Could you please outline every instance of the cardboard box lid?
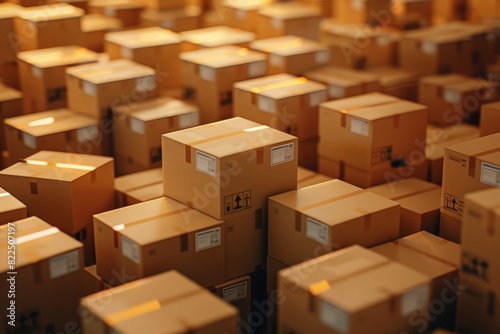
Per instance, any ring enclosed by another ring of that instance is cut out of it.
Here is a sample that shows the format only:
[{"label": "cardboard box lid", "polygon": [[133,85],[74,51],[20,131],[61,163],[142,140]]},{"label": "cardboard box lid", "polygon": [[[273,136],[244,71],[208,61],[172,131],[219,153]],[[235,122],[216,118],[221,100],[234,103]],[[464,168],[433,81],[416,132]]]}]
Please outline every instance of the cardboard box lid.
[{"label": "cardboard box lid", "polygon": [[126,193],[128,197],[135,199],[140,202],[143,202],[159,198],[163,196],[163,182],[157,182],[159,183],[149,185],[136,189],[131,190]]},{"label": "cardboard box lid", "polygon": [[192,51],[184,52],[180,54],[180,59],[189,62],[213,68],[220,68],[257,62],[263,62],[267,60],[266,55],[244,48],[228,45],[230,46],[223,46]]},{"label": "cardboard box lid", "polygon": [[332,35],[336,35],[349,38],[353,38],[353,41],[359,40],[362,35],[362,39],[369,39],[367,38],[376,39],[372,42],[380,46],[385,46],[392,43],[398,42],[401,38],[401,33],[394,30],[390,30],[382,27],[371,27],[368,29],[365,25],[361,24],[337,24],[333,23],[327,25],[327,32]]},{"label": "cardboard box lid", "polygon": [[447,146],[445,149],[445,152],[457,152],[469,156],[480,157],[485,160],[492,158],[491,162],[500,164],[500,133],[496,133],[498,134],[494,134]]},{"label": "cardboard box lid", "polygon": [[71,67],[66,69],[67,74],[85,81],[96,85],[106,83],[127,80],[141,78],[155,75],[155,70],[151,68],[126,59],[118,59],[103,63],[89,64]]},{"label": "cardboard box lid", "polygon": [[143,28],[109,33],[105,35],[105,40],[119,45],[126,48],[132,49],[136,49],[176,44],[180,44],[182,40],[181,36],[177,33],[171,31],[160,27],[150,27],[146,28]]},{"label": "cardboard box lid", "polygon": [[[82,249],[83,245],[78,241],[37,217],[33,216],[15,222],[15,234],[17,251],[16,256],[16,268],[20,268],[27,265],[32,264],[72,251]],[[7,259],[8,224],[0,226],[0,237],[6,242],[2,242],[0,249],[0,254]],[[0,274],[9,271],[7,261],[3,261],[0,265]],[[78,262],[78,257],[75,266],[79,267],[84,264]]]},{"label": "cardboard box lid", "polygon": [[263,7],[258,11],[259,15],[266,16],[276,19],[285,20],[297,19],[302,18],[321,18],[321,11],[316,7],[308,5],[298,2],[290,2],[288,3],[278,3]]},{"label": "cardboard box lid", "polygon": [[141,19],[150,20],[156,22],[169,22],[169,26],[171,24],[171,20],[175,21],[175,20],[183,18],[194,18],[199,17],[202,13],[202,9],[197,6],[186,6],[181,8],[164,11],[158,11],[150,9],[146,9],[142,11],[140,15]]},{"label": "cardboard box lid", "polygon": [[454,144],[459,143],[477,138],[480,136],[479,129],[478,127],[462,123],[447,127],[438,127],[428,124],[427,131],[426,158],[432,160],[444,158],[444,152],[446,147]]},{"label": "cardboard box lid", "polygon": [[190,233],[200,230],[212,228],[224,223],[187,206],[167,197],[157,199],[98,214],[94,215],[94,219],[98,220],[110,227],[122,235],[140,245],[144,245]]},{"label": "cardboard box lid", "polygon": [[13,196],[8,192],[2,188],[0,186],[0,212],[5,212],[22,209],[26,209],[26,205]]},{"label": "cardboard box lid", "polygon": [[160,183],[164,182],[163,181],[162,167],[152,169],[139,172],[126,175],[115,178],[115,190],[124,193],[136,189],[154,184]]},{"label": "cardboard box lid", "polygon": [[251,32],[225,26],[213,26],[215,27],[210,27],[186,31],[179,33],[184,41],[200,45],[206,47],[213,47],[221,45],[248,43],[254,40],[256,36],[255,34]]},{"label": "cardboard box lid", "polygon": [[391,117],[398,115],[402,115],[415,112],[419,112],[423,111],[427,112],[428,108],[426,105],[416,103],[408,101],[400,101],[389,104],[367,107],[348,111],[348,115],[359,118],[364,119],[368,121],[373,121],[384,118]]},{"label": "cardboard box lid", "polygon": [[247,0],[243,1],[239,0],[223,0],[222,4],[226,7],[247,11],[252,11],[257,10],[271,4],[275,2],[275,0]]},{"label": "cardboard box lid", "polygon": [[422,48],[430,53],[434,53],[432,46],[436,44],[448,44],[460,42],[469,42],[471,41],[469,37],[460,32],[446,31],[440,31],[431,27],[426,29],[421,29],[410,32],[403,35],[402,39],[410,39],[421,42],[423,43]]},{"label": "cardboard box lid", "polygon": [[293,80],[298,78],[297,76],[286,73],[281,73],[279,74],[271,75],[243,81],[235,82],[233,86],[234,88],[243,90],[248,91],[252,91],[255,87],[272,85],[285,81]]},{"label": "cardboard box lid", "polygon": [[325,45],[319,42],[291,35],[263,39],[255,41],[250,44],[250,48],[255,50],[285,57],[288,56],[325,51],[329,52],[329,48]]},{"label": "cardboard box lid", "polygon": [[64,152],[45,151],[40,151],[27,158],[1,171],[0,174],[14,176],[35,178],[55,180],[61,182],[65,181],[70,182],[75,180],[91,172],[100,167],[113,162],[113,158],[94,155],[68,153]]},{"label": "cardboard box lid", "polygon": [[[458,94],[462,94],[470,92],[470,93],[477,92],[484,89],[488,90],[491,89],[498,89],[500,87],[500,83],[491,81],[481,80],[474,78],[470,78],[469,80],[465,80],[460,82],[453,83],[446,86],[444,94],[446,94],[450,91],[454,91]],[[456,101],[455,103],[460,103],[460,101]]]},{"label": "cardboard box lid", "polygon": [[[326,86],[322,84],[309,80],[303,77],[297,78],[287,79],[277,82],[270,83],[266,85],[256,85],[250,88],[250,91],[255,94],[256,94],[270,98],[274,100],[278,100],[296,96],[304,95],[313,93],[317,92],[326,91]],[[243,86],[239,85],[238,88]],[[246,82],[242,83],[246,85]]]},{"label": "cardboard box lid", "polygon": [[11,87],[0,84],[0,103],[13,100],[21,99],[22,97],[23,96],[21,92]]},{"label": "cardboard box lid", "polygon": [[21,6],[13,3],[1,3],[0,6],[0,19],[12,19],[17,16],[18,16],[21,11],[25,8]]},{"label": "cardboard box lid", "polygon": [[[220,158],[226,156],[234,154],[239,154],[247,150],[242,150],[241,144],[251,140],[252,144],[247,146],[249,151],[257,148],[287,141],[296,140],[296,137],[255,122],[250,121],[240,117],[235,117],[230,119],[203,125],[187,129],[165,134],[162,136],[192,147]],[[268,140],[271,136],[272,140]]]},{"label": "cardboard box lid", "polygon": [[[184,101],[170,97],[160,97],[158,98],[152,99],[132,104],[133,105],[121,105],[113,108],[113,112],[129,116],[145,122],[150,121],[191,114],[199,112],[199,107]],[[197,123],[192,125],[198,125]]]},{"label": "cardboard box lid", "polygon": [[413,84],[417,84],[419,76],[414,73],[402,70],[398,68],[387,66],[378,66],[376,67],[372,67],[365,70],[366,73],[376,75],[378,79],[381,86],[385,87],[389,87],[395,85]]},{"label": "cardboard box lid", "polygon": [[465,200],[479,204],[483,208],[487,210],[492,212],[496,216],[500,216],[500,196],[498,196],[500,193],[500,189],[498,188],[489,189],[465,194]]},{"label": "cardboard box lid", "polygon": [[22,10],[18,15],[22,19],[33,22],[46,22],[49,20],[57,20],[73,18],[80,18],[85,14],[84,10],[74,6],[68,4],[62,3],[54,4],[31,7],[27,7]]},{"label": "cardboard box lid", "polygon": [[32,66],[43,68],[41,69],[62,66],[68,66],[77,64],[94,63],[98,61],[98,54],[85,48],[77,46],[62,46],[60,47],[56,47],[37,50],[26,51],[18,53],[18,58]]},{"label": "cardboard box lid", "polygon": [[461,263],[461,245],[424,231],[421,231],[400,239],[397,242],[402,245],[412,248],[422,253],[428,254],[441,260],[447,262],[453,266],[459,267]]},{"label": "cardboard box lid", "polygon": [[424,76],[419,79],[419,82],[422,83],[441,87],[460,82],[469,80],[470,78],[460,74],[456,74],[452,73],[451,74],[447,74],[435,75]]},{"label": "cardboard box lid", "polygon": [[84,114],[76,113],[68,109],[62,108],[64,109],[60,109],[24,115],[6,119],[4,121],[7,125],[36,137],[69,131],[72,131],[92,126],[97,126],[99,122],[97,119]]},{"label": "cardboard box lid", "polygon": [[119,19],[111,17],[106,16],[98,13],[91,14],[87,14],[82,17],[81,22],[81,28],[82,32],[87,33],[98,31],[112,31],[121,29],[123,26],[123,22]]},{"label": "cardboard box lid", "polygon": [[369,107],[377,105],[385,105],[390,104],[395,102],[404,101],[396,97],[382,93],[374,92],[375,93],[370,93],[358,95],[353,97],[342,98],[342,99],[325,102],[321,104],[321,108],[335,111],[340,112],[344,110],[348,110]]},{"label": "cardboard box lid", "polygon": [[141,9],[145,7],[141,2],[130,0],[92,0],[94,1],[89,1],[89,6],[91,7],[104,8],[108,8],[116,10],[135,9]]},{"label": "cardboard box lid", "polygon": [[318,81],[327,83],[327,84],[345,87],[349,87],[356,86],[362,84],[378,84],[379,80],[378,75],[368,73],[361,71],[345,68],[333,66],[326,66],[311,70],[306,71],[304,75],[310,79]]}]

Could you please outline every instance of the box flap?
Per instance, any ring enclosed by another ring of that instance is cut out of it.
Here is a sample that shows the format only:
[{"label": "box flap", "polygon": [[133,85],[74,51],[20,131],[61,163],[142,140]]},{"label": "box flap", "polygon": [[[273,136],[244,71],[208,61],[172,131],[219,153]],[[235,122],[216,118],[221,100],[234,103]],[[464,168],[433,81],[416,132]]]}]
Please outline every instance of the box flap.
[{"label": "box flap", "polygon": [[144,65],[142,65],[132,61],[124,59],[119,59],[117,60],[112,60],[108,62],[82,65],[73,67],[66,69],[66,73],[70,75],[93,84],[97,84],[141,78],[155,75],[155,70]]}]

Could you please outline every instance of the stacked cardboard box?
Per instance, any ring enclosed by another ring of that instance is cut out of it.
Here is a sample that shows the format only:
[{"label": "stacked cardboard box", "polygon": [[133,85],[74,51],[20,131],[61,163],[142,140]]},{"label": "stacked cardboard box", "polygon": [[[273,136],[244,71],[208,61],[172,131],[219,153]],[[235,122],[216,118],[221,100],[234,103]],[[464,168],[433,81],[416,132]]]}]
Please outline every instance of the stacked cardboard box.
[{"label": "stacked cardboard box", "polygon": [[88,14],[83,16],[81,20],[81,26],[84,42],[84,46],[89,49],[95,52],[104,52],[104,36],[108,33],[117,31],[123,28],[123,23],[118,19],[110,17],[100,14],[95,13],[93,14]]},{"label": "stacked cardboard box", "polygon": [[141,26],[151,27],[152,26],[157,26],[177,32],[180,32],[200,28],[201,24],[201,18],[202,12],[198,6],[187,6],[182,8],[163,11],[150,10],[146,9],[141,13],[140,18]]},{"label": "stacked cardboard box", "polygon": [[17,88],[19,87],[19,80],[17,72],[16,54],[18,51],[17,41],[20,39],[15,30],[14,19],[23,8],[15,4],[7,3],[0,3],[0,30],[2,34],[0,38],[0,48],[2,52],[0,55],[0,78],[2,82],[12,87]]},{"label": "stacked cardboard box", "polygon": [[480,130],[480,135],[485,136],[496,133],[500,132],[500,103],[496,102],[497,103],[492,103],[486,104],[481,107]]},{"label": "stacked cardboard box", "polygon": [[115,18],[120,19],[125,27],[137,27],[140,23],[140,14],[145,7],[140,1],[128,0],[93,0],[88,3],[90,13],[98,13],[107,16]]},{"label": "stacked cardboard box", "polygon": [[191,51],[203,48],[215,47],[227,45],[235,45],[241,47],[249,47],[250,43],[255,39],[255,34],[251,32],[225,26],[216,26],[214,27],[210,27],[199,29],[185,31],[180,34],[182,38],[184,51]]},{"label": "stacked cardboard box", "polygon": [[368,68],[363,72],[369,75],[373,75],[377,77],[380,85],[380,92],[407,100],[417,102],[418,100],[418,78],[420,77],[413,72],[403,70],[397,67],[385,66],[377,66],[375,67]]},{"label": "stacked cardboard box", "polygon": [[338,23],[343,24],[348,24],[352,23],[361,24],[369,23],[371,25],[387,25],[392,18],[392,14],[390,12],[390,5],[389,0],[364,0],[360,1],[344,0],[334,0],[333,16]]},{"label": "stacked cardboard box", "polygon": [[0,203],[1,203],[0,207],[2,208],[0,212],[0,225],[4,225],[10,222],[20,220],[27,217],[27,209],[25,205],[5,190],[0,187]]},{"label": "stacked cardboard box", "polygon": [[298,183],[297,184],[297,189],[299,189],[312,185],[320,183],[331,180],[331,178],[327,176],[317,173],[311,170],[306,169],[299,166],[298,168],[297,179]]},{"label": "stacked cardboard box", "polygon": [[115,178],[115,202],[117,208],[143,202],[150,200],[159,198],[163,196],[163,180],[162,167],[151,169],[122,176]]},{"label": "stacked cardboard box", "polygon": [[[17,90],[4,85],[0,84],[0,124],[3,126],[0,126],[0,151],[3,152],[6,150],[6,143],[5,130],[3,124],[5,119],[13,117],[19,116],[23,113],[22,104],[22,93]],[[7,167],[7,166],[3,164],[3,158],[0,162],[0,168]]]}]

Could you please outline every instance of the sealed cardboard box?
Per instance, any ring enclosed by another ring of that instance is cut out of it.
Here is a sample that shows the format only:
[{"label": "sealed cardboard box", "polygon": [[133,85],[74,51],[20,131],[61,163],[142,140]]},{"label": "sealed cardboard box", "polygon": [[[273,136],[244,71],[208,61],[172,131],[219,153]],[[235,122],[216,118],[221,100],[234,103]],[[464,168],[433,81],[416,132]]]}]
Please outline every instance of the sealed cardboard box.
[{"label": "sealed cardboard box", "polygon": [[4,126],[3,124],[5,119],[14,117],[19,116],[23,114],[22,101],[22,93],[19,91],[10,87],[0,84],[0,144],[0,150],[2,151],[6,149],[6,142]]},{"label": "sealed cardboard box", "polygon": [[223,7],[224,19],[224,23],[231,27],[238,28],[256,33],[258,30],[258,10],[277,1],[274,0],[248,0],[244,1],[236,0],[225,0],[220,2]]},{"label": "sealed cardboard box", "polygon": [[481,114],[479,131],[481,136],[485,136],[496,133],[500,132],[500,102],[492,103],[482,105],[481,110]]},{"label": "sealed cardboard box", "polygon": [[251,42],[255,40],[255,34],[251,32],[225,26],[213,26],[215,27],[210,27],[186,31],[180,33],[183,41],[183,51],[191,51],[203,48],[207,48],[228,45],[234,45],[242,47],[248,47]]},{"label": "sealed cardboard box", "polygon": [[104,38],[107,33],[114,32],[119,30],[123,28],[123,24],[121,20],[103,15],[101,14],[95,13],[93,14],[88,14],[83,16],[81,20],[81,26],[84,42],[84,46],[89,49],[95,52],[104,52]]},{"label": "sealed cardboard box", "polygon": [[165,11],[145,10],[141,12],[140,17],[141,26],[145,26],[149,27],[154,26],[158,26],[176,32],[180,32],[200,28],[202,10],[196,6],[187,6],[182,8]]},{"label": "sealed cardboard box", "polygon": [[9,155],[9,166],[42,150],[66,152],[74,152],[99,155],[103,153],[102,137],[103,135],[97,119],[84,114],[79,114],[66,109],[59,109],[55,110],[34,113],[6,119],[4,124],[6,139],[6,144]]},{"label": "sealed cardboard box", "polygon": [[15,42],[19,51],[23,51],[40,49],[68,45],[74,45],[76,41],[82,41],[81,22],[81,17],[85,14],[82,9],[63,3],[26,8],[17,15],[14,20],[16,35]]},{"label": "sealed cardboard box", "polygon": [[93,0],[88,3],[90,13],[97,13],[105,15],[111,17],[119,19],[122,21],[125,27],[134,27],[139,26],[140,22],[140,14],[145,6],[141,2],[132,0]]},{"label": "sealed cardboard box", "polygon": [[401,205],[400,238],[422,231],[426,231],[435,234],[439,233],[439,220],[441,188],[434,184],[414,178],[410,178],[365,189],[402,204]]},{"label": "sealed cardboard box", "polygon": [[90,64],[71,67],[66,70],[66,77],[68,104],[69,108],[75,111],[85,113],[100,119],[112,116],[108,114],[110,108],[123,104],[131,104],[143,101],[157,96],[157,89],[158,83],[156,75],[156,71],[146,66],[124,59],[119,59],[103,63]]},{"label": "sealed cardboard box", "polygon": [[0,204],[1,209],[0,214],[0,225],[2,225],[22,219],[27,218],[27,209],[25,205],[5,190],[0,188]]},{"label": "sealed cardboard box", "polygon": [[14,41],[11,37],[15,36],[14,19],[20,12],[23,8],[21,6],[11,3],[2,3],[0,6],[0,31],[2,31],[2,35],[0,39],[0,49],[3,51],[0,55],[0,63],[10,62],[16,60],[17,45],[12,42]]},{"label": "sealed cardboard box", "polygon": [[109,282],[115,271],[119,272],[123,270],[135,279],[151,276],[167,270],[175,269],[207,288],[225,282],[225,243],[224,222],[217,220],[167,197],[157,199],[94,215],[94,221],[97,273],[105,280]]},{"label": "sealed cardboard box", "polygon": [[119,176],[157,167],[161,167],[161,138],[163,134],[199,125],[199,108],[193,105],[180,100],[168,97],[161,97],[130,105],[124,105],[113,108],[113,123],[114,129],[113,133],[114,153],[116,158],[117,172]]},{"label": "sealed cardboard box", "polygon": [[305,78],[283,73],[235,83],[233,87],[234,105],[234,116],[242,117],[271,127],[298,137],[300,142],[318,138],[318,117],[320,104],[327,100],[325,86]]},{"label": "sealed cardboard box", "polygon": [[412,71],[408,71],[402,70],[396,67],[384,66],[379,66],[375,67],[369,68],[364,71],[367,75],[375,75],[379,82],[380,87],[379,92],[407,100],[417,102],[418,100],[418,80],[419,76]]},{"label": "sealed cardboard box", "polygon": [[304,72],[330,63],[330,51],[327,46],[316,41],[290,35],[284,36],[262,39],[250,43],[250,48],[257,51],[268,54],[268,74],[288,73],[294,75],[303,75]]},{"label": "sealed cardboard box", "polygon": [[258,11],[257,28],[257,35],[259,39],[276,37],[286,35],[293,35],[313,40],[318,40],[320,27],[321,15],[320,10],[316,7],[297,2],[290,2],[288,3],[278,3],[263,7]]},{"label": "sealed cardboard box", "polygon": [[185,0],[139,0],[148,8],[149,8],[157,10],[167,10],[179,8],[185,6],[187,1]]},{"label": "sealed cardboard box", "polygon": [[399,235],[400,204],[376,194],[359,188],[339,180],[333,180],[269,197],[269,230],[268,255],[287,265],[294,265],[303,261],[308,258],[317,256],[355,244],[370,247],[397,239]]},{"label": "sealed cardboard box", "polygon": [[181,53],[182,67],[182,77],[184,88],[184,98],[199,105],[201,109],[201,124],[209,123],[229,118],[233,116],[233,84],[236,82],[247,80],[265,75],[267,70],[266,61],[266,56],[263,54],[234,46],[223,46],[219,47],[203,49]]},{"label": "sealed cardboard box", "polygon": [[[88,225],[92,220],[93,214],[114,209],[114,167],[112,158],[83,154],[68,153],[48,151],[40,151],[13,165],[0,172],[0,186],[24,203],[29,209],[30,215],[36,215],[68,234],[73,235]],[[57,211],[53,206],[57,204]]]},{"label": "sealed cardboard box", "polygon": [[[88,296],[81,301],[82,311],[81,319],[84,333],[106,334],[111,330],[130,333],[141,333],[145,331],[152,334],[163,333],[221,333],[236,334],[238,325],[238,310],[225,302],[177,271],[172,270],[119,287]],[[109,303],[110,297],[113,303]]]},{"label": "sealed cardboard box", "polygon": [[213,293],[220,297],[221,299],[237,308],[239,312],[239,317],[237,318],[241,321],[248,321],[251,310],[252,299],[251,280],[250,276],[246,275],[232,280],[227,281],[214,287],[210,289]]},{"label": "sealed cardboard box", "polygon": [[115,189],[116,207],[118,208],[162,197],[163,195],[163,180],[162,167],[151,169],[122,176],[115,178]]},{"label": "sealed cardboard box", "polygon": [[360,24],[369,23],[373,25],[384,25],[388,23],[387,20],[391,20],[392,15],[390,12],[389,0],[363,0],[359,1],[353,0],[338,0],[334,2],[333,13],[332,12],[334,18],[338,23],[345,24],[356,23]]},{"label": "sealed cardboard box", "polygon": [[320,174],[316,172],[299,166],[298,168],[297,179],[297,189],[299,189],[312,185],[320,183],[331,180],[331,178],[327,176]]}]

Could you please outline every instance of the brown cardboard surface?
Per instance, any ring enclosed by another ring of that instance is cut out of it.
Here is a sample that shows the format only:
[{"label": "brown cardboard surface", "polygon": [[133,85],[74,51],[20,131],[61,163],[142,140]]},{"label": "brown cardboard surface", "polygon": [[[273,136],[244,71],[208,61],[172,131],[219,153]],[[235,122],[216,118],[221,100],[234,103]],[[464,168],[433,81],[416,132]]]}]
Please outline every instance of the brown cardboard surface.
[{"label": "brown cardboard surface", "polygon": [[27,218],[27,209],[25,205],[5,190],[0,187],[0,205],[1,209],[0,214],[0,225],[2,225],[25,218]]},{"label": "brown cardboard surface", "polygon": [[140,19],[139,19],[141,11],[146,7],[140,2],[129,0],[93,0],[88,3],[90,13],[98,13],[120,19],[123,23],[125,27],[137,27],[140,23]]},{"label": "brown cardboard surface", "polygon": [[225,15],[224,16],[224,23],[228,26],[238,28],[256,33],[258,30],[258,18],[257,14],[258,10],[277,1],[274,0],[249,0],[245,1],[233,0],[225,0],[221,3],[223,6]]},{"label": "brown cardboard surface", "polygon": [[366,69],[365,70],[366,74],[376,75],[379,81],[380,87],[380,92],[403,99],[417,102],[418,94],[418,75],[411,71],[403,70],[397,67],[383,66],[378,66]]},{"label": "brown cardboard surface", "polygon": [[304,141],[300,141],[298,145],[298,162],[299,166],[313,170],[317,171],[318,167],[318,157],[317,153],[318,149],[319,137]]},{"label": "brown cardboard surface", "polygon": [[[161,197],[163,196],[163,178],[162,169],[161,167],[130,174],[118,177],[114,180],[115,189],[116,207],[118,208]],[[150,193],[152,196],[146,196],[146,193]],[[159,186],[159,192],[155,191]]]},{"label": "brown cardboard surface", "polygon": [[440,219],[439,236],[450,241],[457,243],[461,243],[461,234],[462,224],[461,220],[453,217],[445,212],[441,211],[440,214]]},{"label": "brown cardboard surface", "polygon": [[315,172],[302,167],[298,167],[297,182],[297,189],[300,189],[308,186],[313,185],[327,181],[331,180],[332,178]]},{"label": "brown cardboard surface", "polygon": [[386,17],[380,18],[374,14],[379,13],[389,15],[386,11],[388,10],[388,4],[387,0],[364,0],[356,2],[352,2],[351,0],[336,0],[333,9],[333,16],[338,23],[375,23],[380,24],[385,23]]},{"label": "brown cardboard surface", "polygon": [[141,1],[146,7],[151,8],[157,10],[165,10],[174,9],[182,7],[186,5],[186,0],[141,0]]},{"label": "brown cardboard surface", "polygon": [[182,8],[163,11],[158,11],[145,9],[140,15],[140,19],[141,25],[149,27],[154,26],[159,26],[177,32],[196,29],[200,27],[202,10],[197,6],[186,6]]},{"label": "brown cardboard surface", "polygon": [[0,29],[3,33],[0,39],[0,49],[2,50],[2,54],[0,56],[0,63],[2,63],[16,60],[16,56],[17,48],[13,45],[9,39],[9,35],[15,34],[14,19],[23,8],[17,4],[11,3],[2,3],[0,6]]},{"label": "brown cardboard surface", "polygon": [[238,308],[239,312],[239,317],[237,318],[247,321],[249,317],[251,310],[252,297],[251,284],[251,277],[247,275],[231,280],[227,281],[212,288],[213,292],[222,299],[228,303]]},{"label": "brown cardboard surface", "polygon": [[255,40],[255,34],[251,32],[225,26],[213,26],[215,27],[210,27],[185,31],[180,33],[183,41],[183,51],[190,51],[202,48],[207,48],[228,45],[234,45],[242,47],[248,47],[251,42]]},{"label": "brown cardboard surface", "polygon": [[267,280],[266,291],[268,294],[272,293],[276,291],[278,286],[277,281],[278,283],[278,273],[279,271],[289,267],[289,266],[286,265],[275,259],[271,257],[267,256],[266,267]]},{"label": "brown cardboard surface", "polygon": [[118,19],[106,16],[98,13],[88,14],[84,15],[81,19],[81,26],[85,47],[95,52],[104,52],[104,40],[105,34],[119,30],[123,27],[123,23]]},{"label": "brown cardboard surface", "polygon": [[22,115],[23,111],[22,104],[22,93],[19,91],[10,87],[0,84],[0,122],[3,126],[0,126],[0,150],[6,150],[6,143],[5,130],[3,124],[5,119]]},{"label": "brown cardboard surface", "polygon": [[485,136],[496,133],[500,132],[500,102],[495,102],[497,103],[492,103],[486,104],[481,107],[480,130],[480,135]]}]

